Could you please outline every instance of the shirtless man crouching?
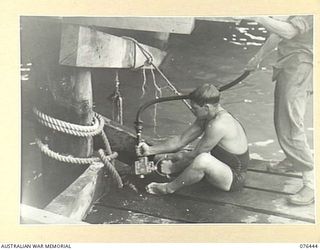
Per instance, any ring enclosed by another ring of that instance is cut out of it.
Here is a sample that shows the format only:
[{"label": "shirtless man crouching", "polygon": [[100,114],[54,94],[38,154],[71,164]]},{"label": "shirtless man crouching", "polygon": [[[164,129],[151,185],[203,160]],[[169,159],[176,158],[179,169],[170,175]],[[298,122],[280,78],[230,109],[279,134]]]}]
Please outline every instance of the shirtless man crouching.
[{"label": "shirtless man crouching", "polygon": [[[168,154],[165,160],[161,161],[161,172],[167,174],[182,172],[179,176],[171,182],[165,183],[157,183],[153,182],[147,185],[146,189],[149,193],[156,194],[167,194],[172,193],[185,186],[194,184],[200,181],[204,178],[212,185],[225,191],[233,191],[240,190],[244,184],[249,157],[248,145],[245,131],[238,121],[219,104],[220,94],[218,90],[214,85],[209,84],[205,84],[194,90],[190,95],[191,105],[194,111],[196,118],[195,122],[185,131],[180,135],[172,138],[163,143],[152,146],[142,143],[135,149],[138,156],[145,156],[161,154]],[[178,152],[191,142],[202,136],[193,151],[185,152]]]}]

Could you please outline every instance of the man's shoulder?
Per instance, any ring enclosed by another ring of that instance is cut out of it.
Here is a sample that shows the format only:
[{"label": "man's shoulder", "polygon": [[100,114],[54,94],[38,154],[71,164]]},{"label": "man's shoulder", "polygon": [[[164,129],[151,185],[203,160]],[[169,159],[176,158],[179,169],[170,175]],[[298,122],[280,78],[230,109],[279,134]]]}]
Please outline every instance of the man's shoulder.
[{"label": "man's shoulder", "polygon": [[220,131],[222,132],[223,131],[227,129],[228,125],[228,120],[231,121],[225,116],[219,116],[214,119],[210,120],[207,124],[206,128],[211,130]]}]

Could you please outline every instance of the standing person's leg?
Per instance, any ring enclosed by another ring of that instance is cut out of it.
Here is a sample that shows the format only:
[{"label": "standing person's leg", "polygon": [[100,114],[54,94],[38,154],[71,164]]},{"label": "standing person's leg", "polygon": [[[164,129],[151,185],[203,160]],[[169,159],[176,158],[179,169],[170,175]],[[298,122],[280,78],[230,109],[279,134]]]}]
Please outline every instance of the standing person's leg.
[{"label": "standing person's leg", "polygon": [[292,75],[288,70],[284,69],[280,69],[274,68],[273,75],[273,80],[276,80],[275,88],[274,93],[274,125],[276,133],[280,146],[283,150],[287,157],[277,164],[268,166],[268,171],[278,173],[283,173],[291,171],[294,171],[292,162],[288,159],[284,149],[282,148],[283,143],[281,138],[285,136],[288,131],[287,130],[290,126],[290,119],[285,117],[290,117],[290,109],[288,106],[288,98],[286,95],[288,92],[288,88],[290,88],[289,80]]},{"label": "standing person's leg", "polygon": [[175,180],[169,183],[150,183],[146,188],[149,193],[159,194],[163,194],[172,193],[185,186],[191,185],[196,183],[200,181],[205,177],[213,185],[225,191],[229,191],[233,180],[233,175],[231,170],[229,166],[222,162],[216,159],[215,157],[208,153],[202,153],[195,158],[191,165],[184,170]]},{"label": "standing person's leg", "polygon": [[290,68],[282,70],[277,77],[275,92],[275,104],[274,117],[275,127],[279,143],[287,158],[293,165],[296,169],[303,172],[303,176],[304,188],[299,191],[297,196],[289,198],[289,202],[295,199],[300,199],[302,205],[312,202],[313,198],[313,176],[312,172],[314,163],[312,153],[308,144],[304,129],[304,117],[306,109],[307,96],[308,96],[307,92],[312,83],[312,65],[304,63],[295,68]]}]

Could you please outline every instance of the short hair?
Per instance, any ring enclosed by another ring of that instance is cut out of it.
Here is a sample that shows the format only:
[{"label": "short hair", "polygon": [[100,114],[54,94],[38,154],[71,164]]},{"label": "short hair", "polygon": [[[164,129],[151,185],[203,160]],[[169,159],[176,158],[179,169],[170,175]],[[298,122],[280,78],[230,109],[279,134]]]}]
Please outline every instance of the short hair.
[{"label": "short hair", "polygon": [[192,92],[190,93],[189,97],[190,101],[191,101],[199,105],[199,106],[203,106],[203,105],[208,103],[210,104],[214,104],[219,103],[220,99],[220,93],[218,89],[212,84],[207,83],[197,88]]}]

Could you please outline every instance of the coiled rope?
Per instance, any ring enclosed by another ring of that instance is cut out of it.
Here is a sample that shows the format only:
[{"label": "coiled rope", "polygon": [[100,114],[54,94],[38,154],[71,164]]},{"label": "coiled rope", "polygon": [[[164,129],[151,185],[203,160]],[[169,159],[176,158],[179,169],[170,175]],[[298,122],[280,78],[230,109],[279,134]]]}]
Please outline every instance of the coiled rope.
[{"label": "coiled rope", "polygon": [[41,112],[36,108],[34,106],[33,111],[39,123],[54,130],[72,135],[80,137],[89,137],[94,136],[99,134],[103,131],[104,123],[104,119],[99,114],[95,114],[93,118],[93,125],[91,126],[83,126],[66,122],[55,118],[53,118]]},{"label": "coiled rope", "polygon": [[[68,155],[63,155],[52,150],[38,138],[35,139],[35,141],[41,151],[49,157],[61,162],[76,164],[91,164],[95,162],[103,162],[107,170],[112,177],[117,183],[119,188],[123,188],[123,183],[119,174],[112,163],[114,163],[114,159],[116,159],[119,153],[115,152],[112,152],[110,144],[106,135],[103,129],[105,124],[104,120],[102,116],[96,113],[94,117],[92,126],[83,126],[66,122],[49,116],[43,113],[34,106],[33,111],[39,123],[54,130],[76,136],[83,137],[91,137],[100,134],[104,143],[105,147],[105,152],[103,149],[99,149],[98,152],[100,157],[81,158]],[[105,153],[106,150],[107,156]]]}]

